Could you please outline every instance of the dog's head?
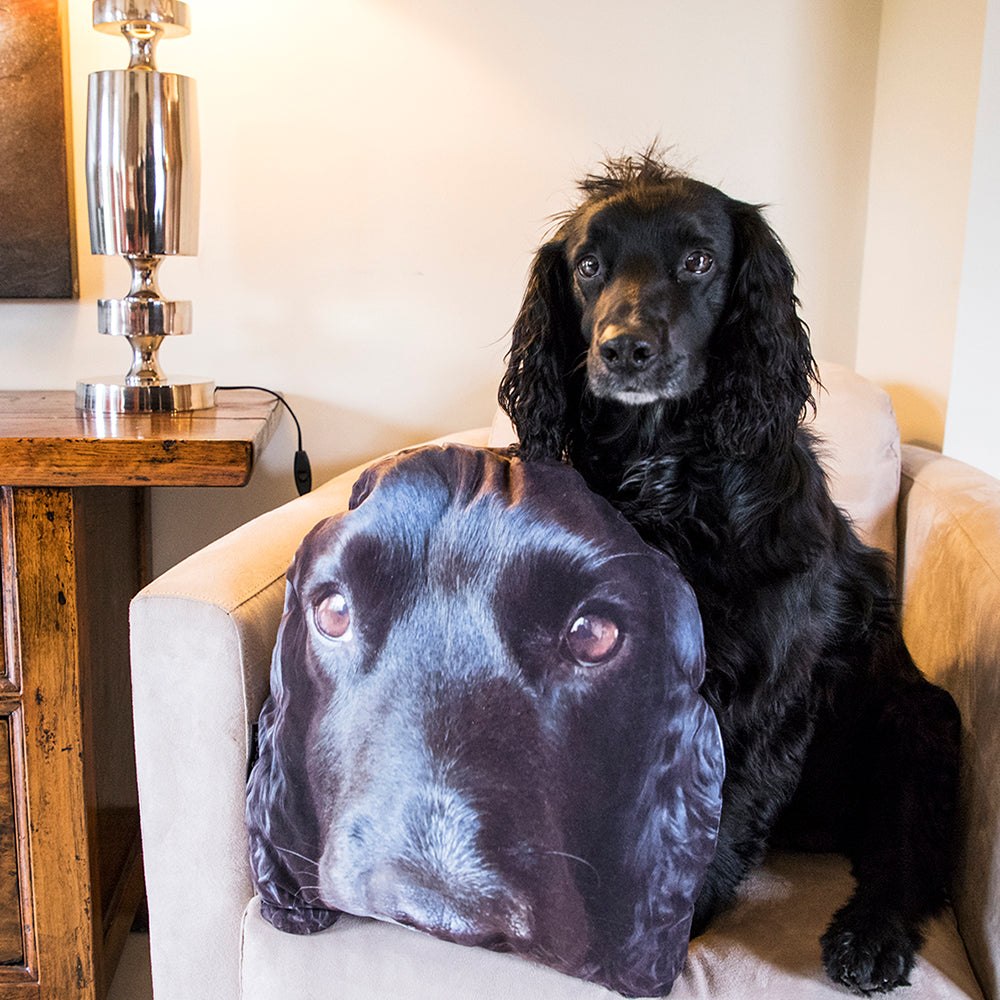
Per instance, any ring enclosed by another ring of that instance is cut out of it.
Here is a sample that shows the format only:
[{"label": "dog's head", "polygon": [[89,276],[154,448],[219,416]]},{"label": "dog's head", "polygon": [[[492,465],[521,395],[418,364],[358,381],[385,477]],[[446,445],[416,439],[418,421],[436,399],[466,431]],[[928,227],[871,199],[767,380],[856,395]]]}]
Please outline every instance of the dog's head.
[{"label": "dog's head", "polygon": [[604,174],[587,177],[581,184],[583,199],[536,255],[522,307],[513,328],[512,346],[499,398],[518,431],[522,454],[529,458],[563,456],[583,405],[606,402],[628,409],[679,405],[701,413],[725,437],[717,443],[735,453],[753,453],[775,433],[791,434],[811,393],[815,372],[806,328],[797,315],[793,270],[785,250],[756,206],[737,201],[715,188],[674,171],[649,154],[610,162]]},{"label": "dog's head", "polygon": [[680,175],[664,174],[655,184],[635,182],[594,187],[586,203],[566,220],[558,234],[586,351],[587,383],[594,396],[632,405],[686,397],[700,387],[706,375],[706,345],[720,318],[727,300],[735,241],[728,200],[720,191]]},{"label": "dog's head", "polygon": [[564,465],[521,462],[493,452],[454,447],[419,450],[370,468],[357,485],[350,512],[319,524],[304,541],[289,574],[285,612],[272,667],[272,697],[261,718],[261,756],[250,780],[248,814],[255,874],[271,920],[290,930],[315,929],[323,912],[341,910],[406,924],[453,941],[512,951],[635,994],[668,987],[683,960],[694,897],[714,847],[723,767],[717,726],[697,691],[705,669],[695,597],[666,556],[644,545],[630,526]]}]

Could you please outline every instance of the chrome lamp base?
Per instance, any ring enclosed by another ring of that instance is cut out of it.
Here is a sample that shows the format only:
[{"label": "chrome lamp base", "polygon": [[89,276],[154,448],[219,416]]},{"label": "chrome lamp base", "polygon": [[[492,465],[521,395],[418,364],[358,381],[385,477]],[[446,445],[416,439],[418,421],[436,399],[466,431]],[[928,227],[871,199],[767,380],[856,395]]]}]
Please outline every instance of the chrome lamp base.
[{"label": "chrome lamp base", "polygon": [[125,299],[99,299],[98,304],[98,329],[101,334],[126,338],[133,353],[132,366],[125,377],[101,376],[79,381],[76,388],[76,409],[109,414],[187,411],[215,407],[214,384],[211,380],[189,376],[167,377],[159,362],[158,351],[164,337],[188,334],[191,321],[191,302],[165,300],[161,296],[155,279],[160,257],[128,255],[127,259],[132,269],[132,285]]},{"label": "chrome lamp base", "polygon": [[130,384],[120,379],[116,381],[114,376],[97,376],[92,379],[78,381],[76,387],[76,409],[93,412],[127,414],[188,411],[212,408],[214,404],[215,384],[210,380],[201,380],[185,376],[178,376],[167,382],[153,382]]}]

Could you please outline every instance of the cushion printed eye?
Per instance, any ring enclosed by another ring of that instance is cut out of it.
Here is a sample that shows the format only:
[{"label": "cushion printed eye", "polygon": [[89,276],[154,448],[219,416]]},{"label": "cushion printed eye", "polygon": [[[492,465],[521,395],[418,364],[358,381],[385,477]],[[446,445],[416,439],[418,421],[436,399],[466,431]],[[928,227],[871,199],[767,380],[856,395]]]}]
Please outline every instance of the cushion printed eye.
[{"label": "cushion printed eye", "polygon": [[714,263],[714,259],[707,251],[701,250],[697,250],[689,253],[684,262],[684,268],[689,272],[693,274],[705,274],[711,269]]},{"label": "cushion printed eye", "polygon": [[346,599],[340,591],[335,591],[314,606],[313,611],[314,621],[319,631],[329,638],[341,640],[350,638],[351,626],[351,619],[350,610]]},{"label": "cushion printed eye", "polygon": [[592,254],[588,254],[581,259],[577,265],[577,271],[584,279],[591,279],[597,276],[601,269],[600,263],[597,257]]},{"label": "cushion printed eye", "polygon": [[583,614],[576,618],[571,624],[566,634],[565,644],[570,656],[578,663],[585,666],[592,666],[603,662],[608,659],[618,650],[620,631],[616,623],[609,619],[596,614]]}]

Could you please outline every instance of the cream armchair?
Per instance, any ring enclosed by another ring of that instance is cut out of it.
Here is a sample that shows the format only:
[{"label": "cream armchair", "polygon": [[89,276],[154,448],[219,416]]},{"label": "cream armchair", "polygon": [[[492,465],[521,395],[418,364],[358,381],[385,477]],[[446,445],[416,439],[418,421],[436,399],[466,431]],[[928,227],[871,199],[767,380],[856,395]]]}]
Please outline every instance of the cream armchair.
[{"label": "cream armchair", "polygon": [[[302,537],[319,520],[345,507],[357,469],[231,533],[160,577],[134,599],[131,614],[136,743],[155,1000],[342,1000],[481,1000],[542,1000],[611,997],[607,991],[511,956],[449,944],[404,928],[348,916],[313,938],[282,934],[262,920],[249,877],[243,815],[250,729],[267,694],[270,653],[282,609],[284,574]],[[904,999],[1000,997],[1000,483],[966,465],[919,448],[901,448],[886,394],[847,370],[825,364],[816,425],[835,496],[869,541],[884,548],[897,560],[907,642],[922,670],[953,693],[963,713],[965,748],[961,858],[954,905],[935,921]],[[851,877],[845,860],[831,855],[775,854],[745,887],[738,904],[692,944],[686,968],[670,995],[679,998],[708,997],[803,1000],[847,995],[823,976],[818,939],[831,915],[850,893]],[[503,426],[454,438],[475,444],[508,443]]]}]

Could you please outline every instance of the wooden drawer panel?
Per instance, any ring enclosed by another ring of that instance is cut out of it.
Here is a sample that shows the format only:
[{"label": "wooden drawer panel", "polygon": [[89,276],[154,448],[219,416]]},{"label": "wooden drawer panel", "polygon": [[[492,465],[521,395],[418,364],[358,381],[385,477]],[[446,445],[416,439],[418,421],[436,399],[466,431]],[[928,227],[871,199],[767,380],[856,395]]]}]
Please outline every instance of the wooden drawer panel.
[{"label": "wooden drawer panel", "polygon": [[17,613],[12,492],[9,488],[0,487],[0,696],[17,693],[18,688]]},{"label": "wooden drawer panel", "polygon": [[12,761],[11,721],[9,716],[0,716],[0,965],[21,965],[24,960],[21,914],[17,827],[14,805],[14,787]]}]

